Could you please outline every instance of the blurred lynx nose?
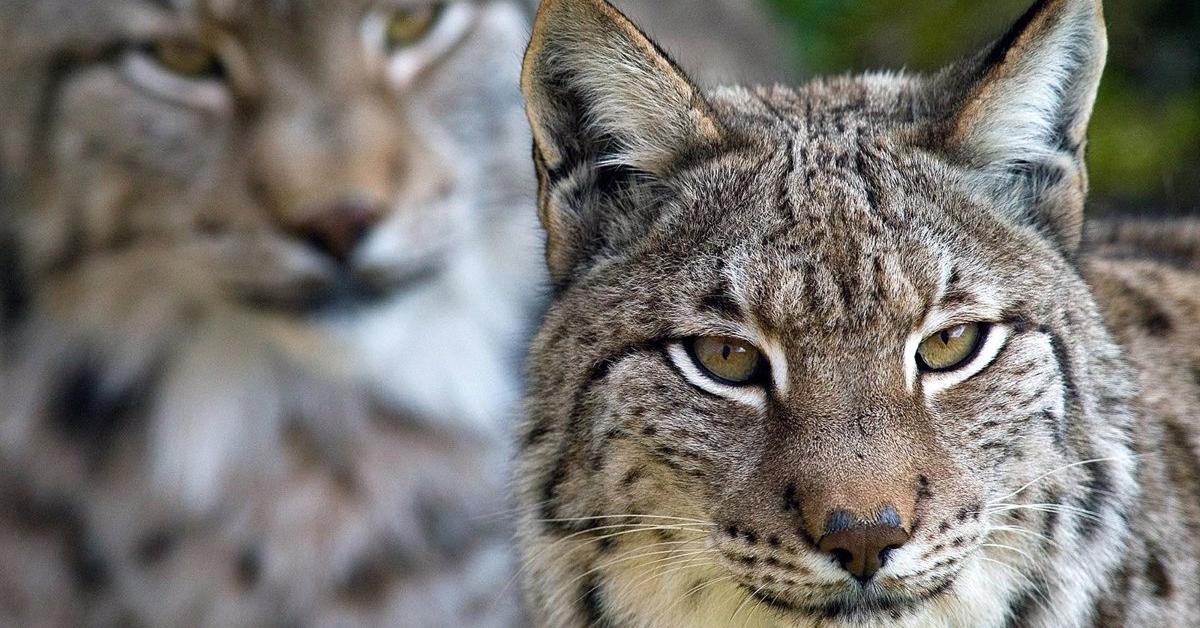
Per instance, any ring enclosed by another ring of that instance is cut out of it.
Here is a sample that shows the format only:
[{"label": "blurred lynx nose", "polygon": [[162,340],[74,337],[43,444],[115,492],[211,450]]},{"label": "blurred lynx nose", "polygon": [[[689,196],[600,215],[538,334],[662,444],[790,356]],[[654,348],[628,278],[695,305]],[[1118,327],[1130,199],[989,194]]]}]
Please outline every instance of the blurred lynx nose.
[{"label": "blurred lynx nose", "polygon": [[340,263],[347,261],[351,256],[356,248],[366,237],[377,222],[383,211],[384,203],[380,201],[372,201],[359,197],[345,197],[326,205],[313,213],[311,217],[299,226],[299,234],[309,245]]}]

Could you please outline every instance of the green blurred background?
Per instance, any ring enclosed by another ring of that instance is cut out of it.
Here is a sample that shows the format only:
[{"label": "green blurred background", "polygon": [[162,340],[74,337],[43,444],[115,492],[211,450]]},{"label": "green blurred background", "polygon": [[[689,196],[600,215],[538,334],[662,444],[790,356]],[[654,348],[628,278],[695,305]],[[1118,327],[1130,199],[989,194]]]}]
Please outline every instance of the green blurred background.
[{"label": "green blurred background", "polygon": [[[1090,129],[1089,164],[1091,187],[1090,213],[1099,214],[1119,211],[1157,214],[1200,213],[1200,0],[1110,0],[1104,3],[1109,35],[1109,59]],[[934,70],[950,60],[967,55],[999,35],[1031,5],[1033,0],[767,0],[794,36],[794,55],[806,75],[878,69]]]}]

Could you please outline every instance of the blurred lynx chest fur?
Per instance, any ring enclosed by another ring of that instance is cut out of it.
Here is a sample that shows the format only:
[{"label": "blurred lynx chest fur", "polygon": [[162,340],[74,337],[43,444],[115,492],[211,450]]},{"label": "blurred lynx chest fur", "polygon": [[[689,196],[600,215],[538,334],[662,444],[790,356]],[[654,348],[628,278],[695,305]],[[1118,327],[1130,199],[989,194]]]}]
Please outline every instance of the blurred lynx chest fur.
[{"label": "blurred lynx chest fur", "polygon": [[522,85],[535,142],[540,214],[556,296],[532,349],[518,473],[526,596],[546,626],[832,626],[1051,627],[1197,625],[1200,612],[1200,226],[1098,225],[1084,238],[1086,128],[1104,63],[1106,40],[1100,4],[1093,0],[1042,0],[996,43],[932,76],[880,74],[815,81],[797,88],[726,88],[704,93],[625,17],[600,0],[549,0],[542,5],[525,60]]}]

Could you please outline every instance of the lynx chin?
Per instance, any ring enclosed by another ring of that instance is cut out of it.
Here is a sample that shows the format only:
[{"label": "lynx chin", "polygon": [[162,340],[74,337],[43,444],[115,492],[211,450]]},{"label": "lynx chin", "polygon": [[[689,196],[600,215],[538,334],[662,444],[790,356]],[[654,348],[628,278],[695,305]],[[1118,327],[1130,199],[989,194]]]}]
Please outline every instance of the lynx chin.
[{"label": "lynx chin", "polygon": [[1086,130],[1104,63],[1107,37],[1097,0],[1042,0],[984,50],[931,75],[886,73],[818,80],[802,86],[702,90],[628,19],[602,0],[546,0],[539,11],[522,72],[554,298],[532,349],[516,484],[523,509],[520,534],[527,597],[541,626],[1007,627],[1179,626],[1200,624],[1200,429],[1200,225],[1185,223],[1083,225]]}]

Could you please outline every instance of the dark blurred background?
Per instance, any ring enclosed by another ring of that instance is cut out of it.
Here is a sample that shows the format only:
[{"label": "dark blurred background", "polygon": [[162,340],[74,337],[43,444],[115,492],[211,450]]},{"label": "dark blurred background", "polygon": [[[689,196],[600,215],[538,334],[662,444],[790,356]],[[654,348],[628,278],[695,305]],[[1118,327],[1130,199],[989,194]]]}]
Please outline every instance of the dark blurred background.
[{"label": "dark blurred background", "polygon": [[[1109,54],[1107,67],[1090,128],[1089,163],[1091,190],[1090,212],[1094,215],[1121,212],[1160,214],[1200,213],[1200,0],[1109,0],[1104,3],[1108,22]],[[881,69],[933,71],[949,61],[971,53],[997,36],[1030,6],[1032,0],[874,0],[866,3],[841,0],[766,0],[794,36],[792,53],[804,76]]]}]

